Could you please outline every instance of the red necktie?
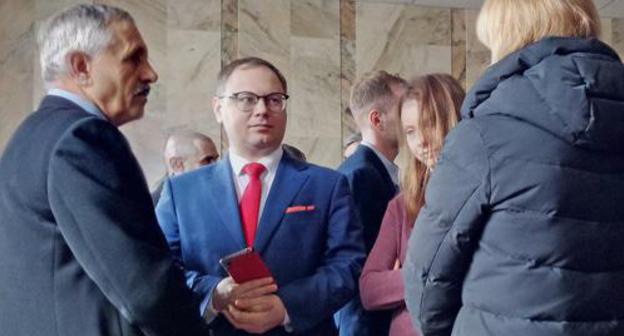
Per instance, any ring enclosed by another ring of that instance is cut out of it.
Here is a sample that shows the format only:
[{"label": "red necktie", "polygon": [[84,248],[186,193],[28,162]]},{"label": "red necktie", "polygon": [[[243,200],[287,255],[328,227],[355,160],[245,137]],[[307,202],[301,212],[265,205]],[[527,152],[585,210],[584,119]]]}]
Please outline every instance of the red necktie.
[{"label": "red necktie", "polygon": [[260,180],[260,176],[266,169],[261,163],[249,163],[243,167],[242,171],[249,176],[249,182],[240,200],[240,208],[241,216],[245,238],[248,246],[253,246],[257,227],[262,187],[262,183]]}]

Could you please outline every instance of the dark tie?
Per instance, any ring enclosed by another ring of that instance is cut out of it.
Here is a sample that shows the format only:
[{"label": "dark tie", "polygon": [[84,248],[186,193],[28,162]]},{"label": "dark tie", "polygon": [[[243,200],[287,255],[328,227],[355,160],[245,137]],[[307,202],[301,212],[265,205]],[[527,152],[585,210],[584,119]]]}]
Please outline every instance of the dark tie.
[{"label": "dark tie", "polygon": [[240,210],[244,233],[247,244],[249,247],[253,246],[257,227],[262,188],[262,183],[260,180],[260,176],[266,169],[262,164],[256,163],[249,163],[243,167],[243,172],[249,176],[249,182],[240,200]]}]

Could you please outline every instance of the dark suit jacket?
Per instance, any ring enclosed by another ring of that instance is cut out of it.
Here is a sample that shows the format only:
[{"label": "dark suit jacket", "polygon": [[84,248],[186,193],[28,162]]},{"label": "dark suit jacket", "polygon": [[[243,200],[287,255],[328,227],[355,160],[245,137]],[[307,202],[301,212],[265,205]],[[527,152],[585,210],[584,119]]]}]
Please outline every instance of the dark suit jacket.
[{"label": "dark suit jacket", "polygon": [[[356,151],[339,166],[338,171],[346,175],[352,192],[356,207],[357,213],[361,220],[364,228],[364,238],[367,254],[370,252],[377,238],[383,217],[389,202],[397,193],[396,187],[382,162],[373,150],[363,145],[359,145]],[[389,312],[366,312],[361,305],[359,294],[335,316],[342,336],[352,335],[363,336],[369,335],[374,336],[387,335],[389,329],[391,316]]]},{"label": "dark suit jacket", "polygon": [[[275,278],[279,288],[277,293],[286,307],[296,334],[311,335],[331,335],[335,333],[331,315],[354,296],[364,257],[361,226],[354,213],[353,204],[346,179],[334,171],[297,160],[285,153],[278,168],[259,223],[254,246],[265,262]],[[188,285],[201,296],[208,297],[219,281],[227,275],[219,264],[219,259],[246,247],[242,230],[237,197],[229,157],[214,164],[168,179],[156,210],[158,218],[172,250],[185,266]],[[224,319],[219,317],[212,324],[214,335],[248,335],[241,331],[237,331]],[[288,335],[282,326],[268,331],[267,335]],[[294,206],[304,206],[304,211],[292,212],[287,209]]]},{"label": "dark suit jacket", "polygon": [[198,317],[199,306],[185,286],[182,272],[174,267],[164,238],[158,227],[144,177],[124,137],[113,125],[88,113],[62,97],[46,96],[37,110],[18,128],[0,160],[0,302],[0,334],[13,336],[182,335],[202,335],[203,322]]}]

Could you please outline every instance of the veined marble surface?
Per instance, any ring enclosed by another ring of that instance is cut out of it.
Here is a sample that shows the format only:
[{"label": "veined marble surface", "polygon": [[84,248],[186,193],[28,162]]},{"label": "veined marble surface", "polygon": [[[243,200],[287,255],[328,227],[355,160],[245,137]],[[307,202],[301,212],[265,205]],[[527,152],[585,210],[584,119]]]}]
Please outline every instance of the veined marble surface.
[{"label": "veined marble surface", "polygon": [[[151,62],[160,75],[160,80],[153,88],[144,118],[122,127],[151,185],[163,174],[162,147],[166,135],[175,129],[192,129],[208,134],[223,148],[227,148],[227,142],[213,116],[211,103],[217,74],[221,66],[238,57],[254,55],[265,58],[282,70],[289,82],[288,124],[285,142],[297,146],[305,152],[311,162],[336,168],[341,160],[342,140],[356,130],[352,118],[343,111],[348,104],[350,88],[357,76],[374,69],[383,69],[406,77],[433,72],[450,72],[469,89],[491,62],[489,52],[476,38],[475,25],[478,11],[474,9],[454,9],[418,6],[411,1],[359,0],[87,0],[86,3],[104,3],[122,7],[132,14],[149,48]],[[35,40],[35,31],[43,21],[53,13],[68,6],[86,2],[77,0],[1,0],[0,5],[0,152],[19,123],[37,106],[43,94]],[[624,19],[603,19],[603,40],[624,56]]]},{"label": "veined marble surface", "polygon": [[489,51],[478,39],[476,33],[476,21],[478,14],[478,10],[466,10],[466,87],[468,91],[479,78],[490,64],[491,62],[491,56]]},{"label": "veined marble surface", "polygon": [[420,74],[435,72],[443,72],[450,73],[452,69],[451,54],[451,10],[398,4],[362,3],[357,3],[356,12],[356,65],[358,77],[367,72],[379,69],[383,69],[391,73],[397,73],[407,78]]},{"label": "veined marble surface", "polygon": [[2,0],[0,4],[0,138],[0,150],[2,150],[19,124],[33,109],[32,97],[33,93],[34,73],[32,60],[34,56],[34,24],[35,4],[33,0]]}]

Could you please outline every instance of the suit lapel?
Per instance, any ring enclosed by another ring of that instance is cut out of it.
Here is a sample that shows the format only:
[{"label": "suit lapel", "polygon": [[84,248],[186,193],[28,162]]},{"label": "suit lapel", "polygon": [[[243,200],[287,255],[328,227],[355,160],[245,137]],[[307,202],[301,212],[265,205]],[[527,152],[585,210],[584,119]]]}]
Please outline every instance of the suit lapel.
[{"label": "suit lapel", "polygon": [[215,177],[210,181],[211,185],[209,189],[213,202],[223,224],[228,230],[232,236],[233,240],[241,249],[245,247],[244,236],[242,231],[242,227],[238,203],[238,198],[236,194],[229,158],[227,155],[215,165]]},{"label": "suit lapel", "polygon": [[265,204],[262,216],[260,220],[254,244],[254,248],[261,253],[267,246],[272,236],[282,220],[286,210],[301,188],[309,176],[303,172],[308,166],[304,163],[293,159],[285,152],[280,163],[275,177]]},{"label": "suit lapel", "polygon": [[365,161],[370,163],[374,166],[376,171],[379,173],[383,180],[383,182],[386,187],[386,192],[390,195],[395,195],[397,192],[395,185],[386,168],[381,160],[373,150],[364,145],[360,145],[360,149],[365,158]]}]

